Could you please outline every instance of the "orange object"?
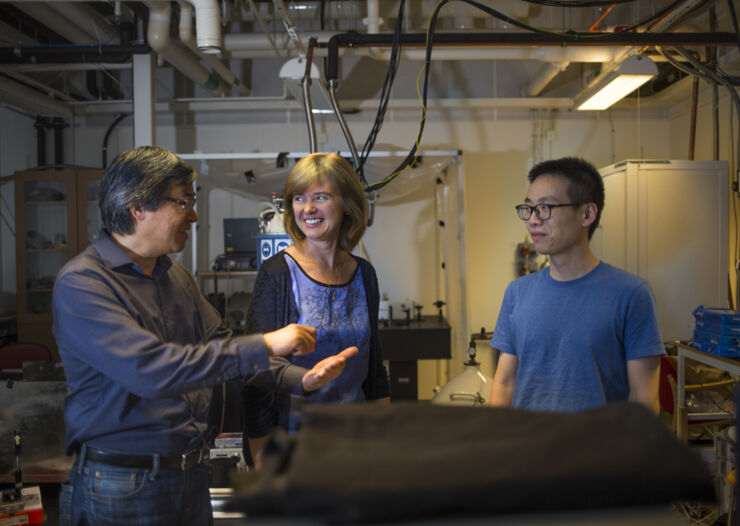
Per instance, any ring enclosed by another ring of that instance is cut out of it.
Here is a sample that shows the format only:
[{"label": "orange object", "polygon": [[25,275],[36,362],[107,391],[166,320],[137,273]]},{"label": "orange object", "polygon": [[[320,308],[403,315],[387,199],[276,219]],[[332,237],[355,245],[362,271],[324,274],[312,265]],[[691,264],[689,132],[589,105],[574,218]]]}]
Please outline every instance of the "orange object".
[{"label": "orange object", "polygon": [[3,526],[15,526],[20,525],[27,526],[41,524],[43,523],[43,511],[39,486],[22,487],[22,497],[20,501],[9,503],[0,503],[0,523]]},{"label": "orange object", "polygon": [[611,4],[598,18],[589,28],[590,33],[591,32],[599,32],[601,31],[595,27],[607,16],[607,14],[617,5],[615,4]]}]

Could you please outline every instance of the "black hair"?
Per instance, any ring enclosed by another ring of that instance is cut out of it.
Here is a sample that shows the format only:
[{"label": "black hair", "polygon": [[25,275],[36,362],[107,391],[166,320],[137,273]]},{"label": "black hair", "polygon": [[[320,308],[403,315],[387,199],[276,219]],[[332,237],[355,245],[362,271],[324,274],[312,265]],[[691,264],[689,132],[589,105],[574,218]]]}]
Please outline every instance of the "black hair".
[{"label": "black hair", "polygon": [[575,203],[595,203],[597,208],[596,218],[590,226],[588,236],[590,240],[599,223],[602,211],[604,207],[605,196],[603,180],[597,169],[590,163],[582,158],[572,157],[544,161],[536,165],[529,171],[528,178],[530,184],[542,175],[549,175],[563,178],[568,181],[567,193],[570,200]]},{"label": "black hair", "polygon": [[104,171],[99,189],[99,205],[103,227],[109,232],[124,235],[134,233],[135,224],[130,212],[131,207],[140,207],[145,210],[156,210],[162,204],[172,185],[191,186],[196,174],[190,165],[173,153],[158,147],[145,146],[120,153]]}]

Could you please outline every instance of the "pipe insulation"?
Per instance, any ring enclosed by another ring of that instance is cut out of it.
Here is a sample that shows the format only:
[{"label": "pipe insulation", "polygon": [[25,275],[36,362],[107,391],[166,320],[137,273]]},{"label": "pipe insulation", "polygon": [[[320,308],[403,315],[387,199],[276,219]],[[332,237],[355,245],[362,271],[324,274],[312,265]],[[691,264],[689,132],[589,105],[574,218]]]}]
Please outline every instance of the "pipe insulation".
[{"label": "pipe insulation", "polygon": [[210,54],[217,54],[221,52],[223,48],[223,44],[220,20],[220,10],[217,0],[189,0],[195,9],[197,38],[197,49],[203,53]]},{"label": "pipe insulation", "polygon": [[72,43],[77,44],[82,44],[93,45],[98,43],[89,33],[59,14],[56,10],[52,9],[49,4],[38,2],[14,2],[12,5]]},{"label": "pipe insulation", "polygon": [[223,96],[223,88],[220,81],[200,64],[195,55],[182,44],[171,40],[169,34],[171,8],[169,2],[151,2],[144,2],[150,10],[149,23],[147,37],[148,42],[152,49],[166,60],[174,67],[195,82],[217,96]]},{"label": "pipe insulation", "polygon": [[45,96],[29,88],[18,83],[0,76],[0,101],[26,109],[35,115],[48,116],[58,116],[71,117],[73,113],[71,107],[66,104]]},{"label": "pipe insulation", "polygon": [[102,16],[90,6],[79,2],[49,2],[46,5],[77,27],[86,32],[95,43],[105,43],[118,44],[121,42],[116,35],[117,29],[113,26]]}]

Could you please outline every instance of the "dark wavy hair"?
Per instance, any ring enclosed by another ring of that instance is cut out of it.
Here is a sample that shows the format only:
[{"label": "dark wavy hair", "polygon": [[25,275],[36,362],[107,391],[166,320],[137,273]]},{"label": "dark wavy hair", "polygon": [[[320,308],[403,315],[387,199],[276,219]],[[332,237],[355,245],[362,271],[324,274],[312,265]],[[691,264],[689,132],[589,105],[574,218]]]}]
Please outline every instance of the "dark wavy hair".
[{"label": "dark wavy hair", "polygon": [[161,206],[172,185],[191,186],[196,176],[192,167],[175,154],[159,147],[145,146],[120,153],[104,171],[99,189],[99,205],[103,227],[109,232],[123,235],[134,234],[135,224],[130,212],[131,207],[140,207],[151,212]]},{"label": "dark wavy hair", "polygon": [[568,181],[567,193],[570,200],[575,203],[595,203],[597,208],[596,218],[589,228],[589,236],[590,240],[599,223],[605,200],[605,194],[603,181],[597,169],[590,163],[582,158],[572,157],[566,157],[559,159],[544,161],[536,165],[529,171],[528,178],[530,184],[541,175],[550,175],[563,178]]}]

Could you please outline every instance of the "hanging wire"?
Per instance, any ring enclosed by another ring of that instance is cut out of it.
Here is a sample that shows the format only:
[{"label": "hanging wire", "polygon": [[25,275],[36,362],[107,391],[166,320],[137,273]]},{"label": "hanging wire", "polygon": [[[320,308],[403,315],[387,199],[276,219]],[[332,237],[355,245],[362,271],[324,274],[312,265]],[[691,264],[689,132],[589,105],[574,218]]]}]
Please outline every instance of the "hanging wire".
[{"label": "hanging wire", "polygon": [[[687,60],[692,67],[682,64],[668,53],[661,48],[657,49],[674,67],[691,75],[697,76],[709,82],[723,85],[729,92],[735,110],[740,118],[740,97],[732,84],[728,78],[722,74],[714,71],[702,63],[692,53],[685,49],[680,47],[675,49],[679,53]],[[736,155],[740,159],[740,140],[736,146]],[[737,185],[739,180],[736,172],[733,178],[733,184]]]},{"label": "hanging wire", "polygon": [[393,41],[388,68],[380,96],[380,102],[374,123],[361,151],[359,157],[359,164],[357,171],[364,185],[368,184],[364,174],[364,166],[375,144],[378,135],[383,124],[385,115],[390,98],[391,90],[393,85],[400,61],[400,53],[401,49],[400,38],[405,12],[405,0],[401,0],[395,27]]},{"label": "hanging wire", "polygon": [[[434,32],[438,15],[440,10],[449,0],[442,0],[437,4],[428,21],[426,35],[426,47],[425,62],[417,77],[416,88],[417,86],[417,95],[420,99],[422,110],[422,116],[416,138],[414,144],[406,157],[398,167],[386,178],[367,187],[365,191],[377,191],[386,185],[401,173],[414,166],[418,158],[418,154],[419,146],[423,132],[427,113],[427,104],[428,82],[430,67]],[[423,73],[424,81],[423,90],[420,90],[419,83]]]},{"label": "hanging wire", "polygon": [[569,1],[547,0],[522,0],[526,3],[552,7],[578,8],[589,7],[600,7],[615,4],[617,5],[634,3],[639,0],[589,0],[583,1],[573,0]]},{"label": "hanging wire", "polygon": [[[451,0],[439,0],[428,20],[425,45],[426,49],[425,61],[417,78],[417,95],[420,100],[422,114],[417,135],[413,145],[406,157],[396,169],[387,177],[377,182],[366,185],[366,191],[370,192],[379,190],[400,174],[415,165],[427,116],[427,104],[428,84],[434,35],[438,16],[441,8]],[[473,0],[457,0],[476,8],[493,17],[519,28],[537,33],[565,37],[576,37],[583,40],[595,41],[601,38],[605,38],[615,33],[592,33],[557,32],[541,29],[518,21],[499,11]],[[363,149],[361,164],[364,168],[364,163],[373,145],[378,132],[382,123],[387,106],[381,95],[381,103],[373,130],[368,138]],[[675,9],[684,0],[676,0],[657,12],[631,26],[625,28],[616,33],[631,32],[656,20],[660,20],[668,13]],[[564,3],[557,3],[557,7],[587,7],[587,3],[577,2],[570,2],[571,6]],[[394,50],[397,43],[396,39],[400,32],[400,16],[394,34]],[[393,78],[387,75],[389,93]],[[422,89],[418,86],[423,73],[424,81]],[[604,2],[597,5],[611,4],[615,2]],[[365,181],[364,174],[360,177]],[[397,69],[397,63],[392,66]],[[388,96],[384,90],[383,95]],[[391,70],[389,65],[389,75]]]}]

